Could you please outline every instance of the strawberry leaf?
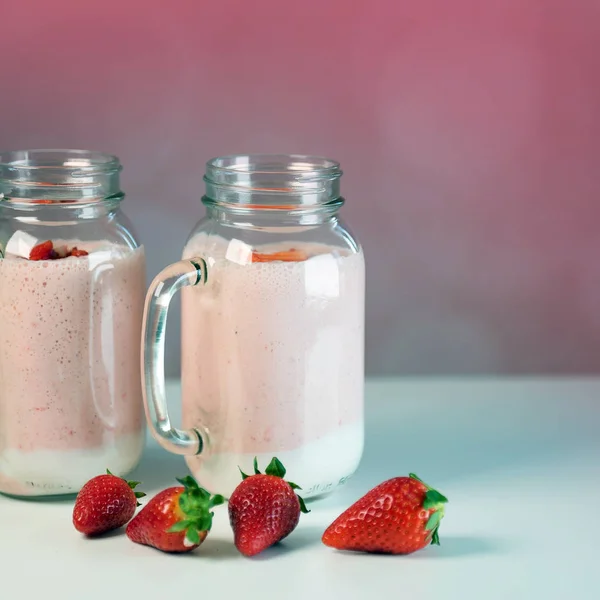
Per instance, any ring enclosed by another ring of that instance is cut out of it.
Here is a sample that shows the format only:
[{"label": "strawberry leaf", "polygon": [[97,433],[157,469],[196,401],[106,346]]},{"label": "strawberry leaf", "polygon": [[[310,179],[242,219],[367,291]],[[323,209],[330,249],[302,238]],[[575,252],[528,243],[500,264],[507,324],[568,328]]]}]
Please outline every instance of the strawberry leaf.
[{"label": "strawberry leaf", "polygon": [[134,492],[135,497],[138,498],[138,499],[146,496],[146,493],[138,491],[139,492]]},{"label": "strawberry leaf", "polygon": [[302,488],[298,485],[292,482],[288,482],[288,483],[293,490],[302,490]]},{"label": "strawberry leaf", "polygon": [[254,468],[254,472],[256,475],[261,474],[260,470],[258,468],[258,464],[257,457],[255,457],[253,463]]},{"label": "strawberry leaf", "polygon": [[304,500],[299,496],[297,496],[298,500],[299,500],[300,508],[302,513],[306,514],[310,512],[306,507]]},{"label": "strawberry leaf", "polygon": [[195,545],[200,544],[200,540],[199,536],[198,531],[195,527],[190,527],[187,531],[185,536],[189,542],[190,542]]},{"label": "strawberry leaf", "polygon": [[438,532],[438,528],[436,528],[433,532],[431,541],[431,545],[440,545],[440,542]]},{"label": "strawberry leaf", "polygon": [[424,500],[423,504],[423,508],[427,510],[438,508],[443,504],[447,503],[448,499],[442,494],[427,484],[422,480],[414,473],[410,473],[409,477],[419,482],[424,485],[427,489]]},{"label": "strawberry leaf", "polygon": [[437,508],[442,504],[448,503],[448,499],[436,490],[430,489],[425,493],[425,498],[423,502],[423,508],[427,510]]},{"label": "strawberry leaf", "polygon": [[247,479],[249,476],[241,470],[242,469],[238,467],[239,470],[243,480]]},{"label": "strawberry leaf", "polygon": [[180,497],[179,498],[179,506],[183,513],[187,514],[191,512],[192,510],[191,502],[191,498],[186,493],[182,493]]},{"label": "strawberry leaf", "polygon": [[134,488],[141,484],[141,482],[133,481],[127,481],[128,484],[131,489],[136,489]]},{"label": "strawberry leaf", "polygon": [[188,520],[183,520],[176,523],[170,528],[166,531],[170,533],[175,533],[187,530],[189,526],[190,528],[191,522]]},{"label": "strawberry leaf", "polygon": [[435,511],[437,512],[432,513],[429,518],[426,524],[425,529],[428,531],[433,530],[437,530],[443,515],[440,511]]},{"label": "strawberry leaf", "polygon": [[187,477],[180,478],[176,478],[177,481],[182,484],[185,488],[190,489],[200,489],[196,481],[193,477],[189,476],[185,476]]},{"label": "strawberry leaf", "polygon": [[209,508],[212,508],[216,506],[221,505],[225,502],[225,498],[221,495],[217,494],[210,499],[208,504]]},{"label": "strawberry leaf", "polygon": [[275,456],[271,461],[265,471],[266,474],[282,478],[285,478],[286,470],[282,463]]},{"label": "strawberry leaf", "polygon": [[210,512],[205,515],[201,518],[198,520],[199,525],[197,528],[198,531],[209,531],[212,525],[212,519],[214,515],[214,512]]},{"label": "strawberry leaf", "polygon": [[[178,499],[179,509],[184,513],[187,530],[187,538],[190,542],[199,544],[199,532],[209,531],[212,526],[212,520],[214,513],[210,509],[225,502],[225,498],[220,495],[211,496],[209,492],[198,485],[193,477],[189,476],[177,480],[184,484],[185,488],[180,494]],[[198,539],[197,543],[194,539]]]}]

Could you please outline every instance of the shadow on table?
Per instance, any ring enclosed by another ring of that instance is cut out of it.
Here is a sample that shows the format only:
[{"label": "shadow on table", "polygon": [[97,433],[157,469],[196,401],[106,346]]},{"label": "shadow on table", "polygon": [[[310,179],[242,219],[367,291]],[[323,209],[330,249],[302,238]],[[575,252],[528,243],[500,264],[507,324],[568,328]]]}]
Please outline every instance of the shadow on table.
[{"label": "shadow on table", "polygon": [[181,557],[200,558],[204,560],[229,560],[236,559],[257,561],[272,560],[308,547],[321,545],[322,527],[299,527],[290,536],[281,542],[267,549],[255,557],[243,557],[233,543],[233,533],[231,539],[224,539],[209,536],[199,549],[192,553],[180,555]]},{"label": "shadow on table", "polygon": [[510,549],[509,545],[506,540],[487,538],[483,538],[459,536],[445,536],[441,542],[442,546],[429,548],[427,552],[416,553],[412,556],[416,558],[422,557],[438,559],[447,558],[460,558],[468,556],[482,555],[501,554],[507,553]]},{"label": "shadow on table", "polygon": [[232,539],[227,540],[218,538],[214,538],[209,535],[205,542],[193,553],[186,556],[191,556],[195,554],[204,560],[226,560],[243,558],[235,546]]},{"label": "shadow on table", "polygon": [[321,545],[321,537],[323,533],[323,527],[311,526],[305,526],[297,529],[287,538],[281,542],[269,548],[253,558],[256,561],[267,560],[306,548]]},{"label": "shadow on table", "polygon": [[349,556],[362,557],[370,559],[383,559],[399,561],[410,560],[420,560],[424,559],[428,561],[442,559],[457,558],[503,554],[510,551],[510,547],[505,540],[457,536],[446,536],[439,547],[428,547],[408,555],[400,555],[356,552],[348,551],[332,550],[333,553]]}]

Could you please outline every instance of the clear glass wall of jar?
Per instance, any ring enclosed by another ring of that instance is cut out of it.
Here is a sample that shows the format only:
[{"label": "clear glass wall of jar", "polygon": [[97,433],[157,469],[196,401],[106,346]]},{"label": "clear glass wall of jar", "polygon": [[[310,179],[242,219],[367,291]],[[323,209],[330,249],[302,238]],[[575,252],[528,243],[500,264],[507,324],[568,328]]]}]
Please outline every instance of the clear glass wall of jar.
[{"label": "clear glass wall of jar", "polygon": [[94,152],[74,150],[37,150],[0,153],[0,492],[18,496],[50,496],[76,493],[88,479],[109,469],[116,475],[127,475],[138,463],[144,447],[145,427],[139,370],[139,345],[145,289],[145,256],[120,205],[124,197],[119,184],[120,163],[116,157]]},{"label": "clear glass wall of jar", "polygon": [[[365,269],[362,248],[338,216],[344,200],[340,194],[341,169],[335,161],[313,156],[258,155],[221,157],[208,162],[205,180],[206,192],[202,200],[207,212],[184,243],[183,260],[167,268],[156,278],[148,292],[145,325],[145,392],[151,426],[159,442],[168,450],[185,455],[190,471],[207,490],[229,496],[240,480],[239,468],[251,473],[254,456],[262,469],[276,455],[287,469],[287,477],[302,487],[302,495],[309,499],[332,491],[354,473],[363,452],[364,319]],[[182,404],[184,429],[175,429],[169,420],[162,377],[163,334],[169,298],[182,287]]]}]

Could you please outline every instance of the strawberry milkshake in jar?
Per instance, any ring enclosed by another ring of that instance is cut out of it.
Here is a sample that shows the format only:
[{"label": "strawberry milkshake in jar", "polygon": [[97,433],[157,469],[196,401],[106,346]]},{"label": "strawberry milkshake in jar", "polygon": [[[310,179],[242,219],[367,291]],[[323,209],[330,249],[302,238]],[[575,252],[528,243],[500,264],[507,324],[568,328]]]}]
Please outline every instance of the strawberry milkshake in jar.
[{"label": "strawberry milkshake in jar", "polygon": [[[189,468],[201,485],[212,492],[229,496],[240,480],[240,470],[251,473],[254,457],[264,466],[276,455],[284,464],[288,478],[302,487],[302,497],[309,498],[330,493],[355,472],[363,451],[364,322],[365,268],[362,248],[338,216],[344,200],[340,194],[341,167],[331,159],[283,154],[218,157],[207,164],[203,202],[207,212],[186,241],[182,260],[161,272],[151,285],[146,300],[143,350],[147,417],[155,438],[168,450],[185,456]],[[169,302],[174,293],[182,288],[182,429],[173,428],[168,414],[163,377],[164,331]]]},{"label": "strawberry milkshake in jar", "polygon": [[0,492],[15,496],[51,496],[77,493],[88,479],[109,469],[116,475],[126,475],[138,464],[145,443],[145,426],[139,369],[139,345],[145,289],[145,257],[119,205],[124,197],[119,185],[120,163],[116,157],[93,152],[75,150],[0,152]]}]

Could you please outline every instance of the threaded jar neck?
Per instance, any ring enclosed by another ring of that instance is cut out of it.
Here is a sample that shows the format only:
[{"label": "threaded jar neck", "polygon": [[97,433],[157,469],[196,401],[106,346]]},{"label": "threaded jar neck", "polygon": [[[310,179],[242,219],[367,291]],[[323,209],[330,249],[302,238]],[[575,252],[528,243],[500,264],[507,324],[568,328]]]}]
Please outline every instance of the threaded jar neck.
[{"label": "threaded jar neck", "polygon": [[93,151],[68,149],[66,150],[29,150],[0,152],[0,203],[4,203],[24,206],[42,204],[88,204],[105,200],[120,200],[123,196],[120,187],[120,174],[122,167],[118,158],[111,155]]},{"label": "threaded jar neck", "polygon": [[323,157],[302,155],[267,154],[237,155],[214,158],[207,163],[205,177],[206,192],[202,200],[206,206],[239,212],[267,212],[288,214],[298,214],[313,211],[337,211],[344,201],[340,194],[340,180],[342,173],[339,163]]}]

